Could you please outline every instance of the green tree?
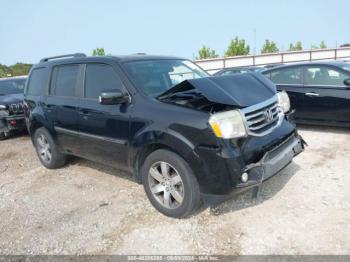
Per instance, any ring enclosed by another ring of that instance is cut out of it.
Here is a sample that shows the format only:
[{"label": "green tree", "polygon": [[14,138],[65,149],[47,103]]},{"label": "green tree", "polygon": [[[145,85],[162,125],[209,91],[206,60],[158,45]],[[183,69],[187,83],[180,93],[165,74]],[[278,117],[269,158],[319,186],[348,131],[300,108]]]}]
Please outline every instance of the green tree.
[{"label": "green tree", "polygon": [[4,68],[0,68],[0,78],[5,77],[6,77],[6,73],[5,72],[3,69]]},{"label": "green tree", "polygon": [[17,64],[10,66],[11,71],[11,75],[13,76],[17,76],[26,75],[29,73],[30,69],[32,66],[32,64],[19,63],[15,63]]},{"label": "green tree", "polygon": [[235,37],[235,38],[231,40],[230,44],[228,47],[227,51],[225,52],[225,56],[232,56],[245,55],[249,54],[250,50],[250,49],[249,45],[247,45],[244,39],[240,39],[237,37]]},{"label": "green tree", "polygon": [[317,45],[311,45],[311,49],[323,49],[327,48],[327,45],[326,45],[324,40],[321,41],[319,46]]},{"label": "green tree", "polygon": [[99,47],[95,48],[92,52],[92,56],[104,56],[106,55],[105,52],[104,48],[100,48]]},{"label": "green tree", "polygon": [[289,46],[288,52],[289,51],[302,51],[303,49],[302,43],[299,41],[294,44],[292,42]]},{"label": "green tree", "polygon": [[202,59],[213,58],[217,58],[219,55],[214,51],[216,50],[209,49],[211,48],[205,46],[204,44],[199,50],[198,52],[198,56],[196,58],[197,60]]},{"label": "green tree", "polygon": [[271,40],[266,39],[264,44],[261,50],[261,53],[275,53],[279,52],[279,50],[275,42],[273,41],[269,41]]},{"label": "green tree", "polygon": [[327,46],[324,40],[322,40],[319,47],[322,49],[328,48],[327,47]]}]

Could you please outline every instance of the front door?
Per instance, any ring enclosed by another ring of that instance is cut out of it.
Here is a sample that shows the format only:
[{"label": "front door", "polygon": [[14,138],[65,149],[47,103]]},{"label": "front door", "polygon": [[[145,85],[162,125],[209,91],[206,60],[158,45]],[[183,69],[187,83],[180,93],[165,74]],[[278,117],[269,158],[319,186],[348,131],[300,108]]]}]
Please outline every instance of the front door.
[{"label": "front door", "polygon": [[99,96],[102,91],[113,90],[118,89],[123,91],[123,85],[117,73],[112,65],[95,63],[86,64],[85,77],[85,86],[84,97],[81,101],[78,111],[78,121],[80,138],[81,152],[87,158],[123,169],[127,169],[127,152],[129,141],[129,117],[131,108],[130,104],[114,105],[101,105],[99,102]]}]

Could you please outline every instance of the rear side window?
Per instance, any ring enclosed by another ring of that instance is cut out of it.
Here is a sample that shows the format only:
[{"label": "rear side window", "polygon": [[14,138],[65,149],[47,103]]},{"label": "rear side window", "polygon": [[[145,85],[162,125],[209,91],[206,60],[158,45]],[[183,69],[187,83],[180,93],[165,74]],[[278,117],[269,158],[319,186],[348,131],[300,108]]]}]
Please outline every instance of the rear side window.
[{"label": "rear side window", "polygon": [[112,66],[104,64],[87,64],[86,68],[85,91],[85,97],[92,99],[98,99],[102,91],[113,90],[122,88],[122,83],[119,77],[112,67]]},{"label": "rear side window", "polygon": [[37,96],[41,95],[45,92],[48,81],[48,69],[46,68],[36,68],[38,69],[34,69],[31,73],[28,84],[26,93],[29,95]]},{"label": "rear side window", "polygon": [[58,96],[62,96],[69,97],[76,96],[76,90],[78,83],[79,79],[80,65],[76,64],[72,65],[66,65],[58,66],[54,67],[52,75],[51,94],[51,95]]},{"label": "rear side window", "polygon": [[344,80],[348,78],[349,78],[349,76],[341,72],[340,71],[330,67],[320,66],[315,66],[313,67],[309,67],[305,68],[305,76],[304,74],[305,79],[304,81],[306,85],[315,85],[340,86],[344,86]]},{"label": "rear side window", "polygon": [[270,77],[271,81],[275,83],[276,84],[294,84],[298,85],[299,83],[301,86],[302,82],[302,72],[300,67],[293,67],[291,68],[286,68],[274,71],[272,71]]}]

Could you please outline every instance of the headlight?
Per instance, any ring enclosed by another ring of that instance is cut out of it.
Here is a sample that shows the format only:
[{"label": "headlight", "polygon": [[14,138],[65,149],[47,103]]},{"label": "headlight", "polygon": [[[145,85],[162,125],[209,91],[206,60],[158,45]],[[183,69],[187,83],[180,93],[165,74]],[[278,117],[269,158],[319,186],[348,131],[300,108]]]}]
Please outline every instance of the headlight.
[{"label": "headlight", "polygon": [[216,136],[220,138],[229,139],[234,138],[243,137],[247,135],[243,119],[241,113],[237,110],[231,110],[233,111],[221,112],[223,113],[218,113],[211,115],[209,119],[209,123],[213,130]]},{"label": "headlight", "polygon": [[288,94],[284,91],[277,93],[278,101],[278,105],[283,109],[284,113],[288,112],[290,109],[290,102]]},{"label": "headlight", "polygon": [[8,109],[6,108],[8,107],[4,105],[0,105],[0,110]]}]

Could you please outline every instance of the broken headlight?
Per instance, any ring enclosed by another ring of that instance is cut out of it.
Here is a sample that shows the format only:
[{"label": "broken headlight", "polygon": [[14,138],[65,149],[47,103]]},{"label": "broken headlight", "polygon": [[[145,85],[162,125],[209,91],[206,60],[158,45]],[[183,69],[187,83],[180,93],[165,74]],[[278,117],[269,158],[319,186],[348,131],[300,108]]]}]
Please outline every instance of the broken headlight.
[{"label": "broken headlight", "polygon": [[283,109],[284,114],[285,113],[289,111],[290,109],[290,100],[288,94],[284,91],[280,92],[277,93],[278,102],[278,106]]},{"label": "broken headlight", "polygon": [[239,110],[231,110],[231,111],[216,113],[210,116],[209,121],[209,123],[216,136],[220,138],[229,139],[234,138],[243,137],[247,135],[246,130],[242,116]]}]

